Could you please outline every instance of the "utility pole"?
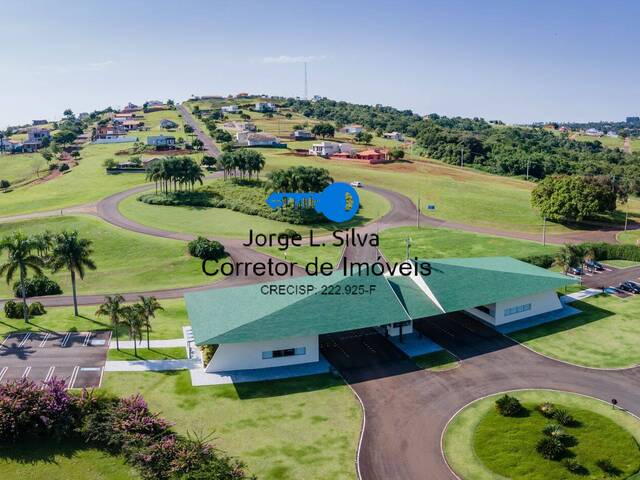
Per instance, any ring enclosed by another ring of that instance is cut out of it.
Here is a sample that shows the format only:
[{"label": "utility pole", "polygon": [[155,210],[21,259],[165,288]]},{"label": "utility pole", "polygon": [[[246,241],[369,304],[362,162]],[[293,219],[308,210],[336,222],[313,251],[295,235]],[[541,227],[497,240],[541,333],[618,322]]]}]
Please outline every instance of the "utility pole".
[{"label": "utility pole", "polygon": [[417,228],[420,228],[420,196],[418,196],[417,206],[416,215],[416,224]]},{"label": "utility pole", "polygon": [[411,239],[409,236],[406,240],[406,260],[409,260],[410,256],[411,240]]},{"label": "utility pole", "polygon": [[543,246],[546,246],[546,217],[547,216],[543,217]]}]

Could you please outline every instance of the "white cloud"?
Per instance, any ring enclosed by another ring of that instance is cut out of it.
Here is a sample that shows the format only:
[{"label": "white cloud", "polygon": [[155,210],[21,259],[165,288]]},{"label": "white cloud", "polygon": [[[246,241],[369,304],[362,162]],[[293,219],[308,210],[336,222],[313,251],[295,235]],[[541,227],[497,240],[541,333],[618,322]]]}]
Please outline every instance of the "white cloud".
[{"label": "white cloud", "polygon": [[261,62],[265,64],[287,64],[310,63],[324,60],[327,58],[326,55],[314,56],[295,56],[281,55],[274,57],[263,57]]}]

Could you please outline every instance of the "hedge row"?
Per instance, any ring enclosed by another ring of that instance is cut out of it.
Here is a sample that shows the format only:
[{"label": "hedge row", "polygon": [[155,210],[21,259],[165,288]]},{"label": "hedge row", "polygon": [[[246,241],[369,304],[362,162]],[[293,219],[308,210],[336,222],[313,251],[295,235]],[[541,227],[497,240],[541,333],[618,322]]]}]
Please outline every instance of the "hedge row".
[{"label": "hedge row", "polygon": [[[43,275],[38,275],[34,277],[25,279],[24,283],[25,285],[25,295],[27,298],[37,296],[58,295],[63,293],[61,287],[54,281]],[[17,298],[22,298],[22,289],[19,281],[13,284],[13,289],[14,293]]]},{"label": "hedge row", "polygon": [[[640,262],[640,246],[629,244],[612,244],[601,242],[597,243],[587,242],[579,245],[585,251],[593,250],[595,259],[600,261],[618,259]],[[519,258],[524,261],[543,268],[548,268],[552,266],[555,260],[554,255],[545,254]]]}]

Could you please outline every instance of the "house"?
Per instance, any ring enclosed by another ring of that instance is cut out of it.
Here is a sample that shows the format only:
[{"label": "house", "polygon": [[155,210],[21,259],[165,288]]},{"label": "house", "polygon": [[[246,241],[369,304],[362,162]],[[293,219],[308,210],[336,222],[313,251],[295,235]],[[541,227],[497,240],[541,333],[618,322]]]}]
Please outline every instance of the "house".
[{"label": "house", "polygon": [[82,112],[78,114],[78,119],[80,120],[84,120],[89,118],[90,114],[87,112]]},{"label": "house", "polygon": [[121,123],[122,127],[125,131],[138,130],[144,126],[144,122],[143,122],[139,120],[128,120]]},{"label": "house", "polygon": [[153,165],[158,163],[162,161],[164,159],[160,157],[152,157],[150,158],[143,158],[142,161],[142,166],[147,169]]},{"label": "house", "polygon": [[588,128],[584,133],[589,136],[595,136],[600,137],[604,135],[605,134],[601,131],[594,128]]},{"label": "house", "polygon": [[19,143],[11,142],[8,138],[4,137],[3,137],[1,138],[0,139],[0,152],[8,153],[12,153],[21,148],[21,144]]},{"label": "house", "polygon": [[103,139],[108,138],[114,138],[118,136],[126,135],[126,129],[122,125],[122,123],[109,123],[97,126],[96,129],[95,137]]},{"label": "house", "polygon": [[294,140],[302,141],[305,140],[312,140],[316,138],[312,133],[304,130],[294,130],[294,131],[291,136]]},{"label": "house", "polygon": [[242,131],[254,132],[257,130],[256,125],[250,122],[234,122],[232,128],[237,129],[235,130]]},{"label": "house", "polygon": [[363,131],[363,127],[364,126],[355,124],[353,125],[347,125],[340,129],[341,134],[342,133],[349,134],[355,134],[359,133]]},{"label": "house", "polygon": [[617,138],[618,136],[618,134],[614,131],[608,131],[607,134],[607,136],[613,138]]},{"label": "house", "polygon": [[141,110],[141,107],[129,102],[125,107],[121,109],[121,112],[124,113],[128,113],[137,111]]},{"label": "house", "polygon": [[164,102],[157,100],[150,100],[146,102],[147,107],[159,107],[164,106]]},{"label": "house", "polygon": [[236,95],[237,98],[241,98],[248,97],[249,95],[249,94],[245,92],[241,92]]},{"label": "house", "polygon": [[319,95],[314,95],[311,100],[311,102],[317,102],[323,99],[323,97]]},{"label": "house", "polygon": [[160,128],[167,129],[174,129],[178,127],[177,123],[171,120],[167,119],[162,119],[160,122]]},{"label": "house", "polygon": [[227,106],[222,106],[221,109],[222,113],[237,113],[239,109],[237,105],[229,105]]},{"label": "house", "polygon": [[236,134],[236,142],[240,145],[251,147],[286,147],[286,144],[280,143],[276,137],[272,135],[261,133],[254,133],[247,131],[242,131],[237,133]]},{"label": "house", "polygon": [[50,130],[36,127],[33,127],[28,129],[27,133],[28,137],[27,141],[23,142],[23,151],[27,151],[31,152],[35,151],[40,148],[45,140],[51,140]]},{"label": "house", "polygon": [[44,119],[39,119],[41,120],[32,120],[32,125],[35,126],[45,125],[49,122],[48,121]]},{"label": "house", "polygon": [[370,164],[383,163],[389,160],[389,150],[383,149],[374,148],[358,152],[354,155],[357,159],[368,160]]},{"label": "house", "polygon": [[318,156],[327,157],[331,157],[341,153],[346,154],[350,156],[353,152],[354,148],[350,145],[345,143],[330,142],[328,141],[324,141],[313,145],[309,150],[309,154]]},{"label": "house", "polygon": [[387,139],[389,139],[397,141],[404,141],[404,137],[402,133],[394,131],[395,132],[387,132],[383,133],[383,137]]},{"label": "house", "polygon": [[254,110],[257,112],[272,112],[276,110],[276,107],[273,103],[269,102],[256,102]]},{"label": "house", "polygon": [[175,148],[176,140],[174,136],[167,136],[161,135],[159,136],[149,136],[147,139],[147,145],[153,146],[157,149],[171,149]]},{"label": "house", "polygon": [[[327,276],[319,275],[223,289],[212,289],[185,294],[185,301],[195,343],[211,352],[210,360],[202,366],[205,372],[228,372],[320,362],[320,339],[325,334],[354,332],[371,327],[389,338],[412,334],[414,322],[430,317],[461,313],[502,331],[506,328],[524,328],[534,321],[542,323],[578,312],[571,307],[565,307],[557,296],[556,289],[576,283],[575,279],[508,257],[486,257],[418,260],[415,264],[416,269],[408,275],[359,275],[356,281],[372,294],[367,295],[320,295],[314,294],[329,285],[338,291],[354,282],[354,278],[340,271]],[[420,274],[425,263],[430,267],[428,276]],[[268,295],[272,291],[286,291],[287,295]],[[246,301],[258,298],[258,302]]]}]

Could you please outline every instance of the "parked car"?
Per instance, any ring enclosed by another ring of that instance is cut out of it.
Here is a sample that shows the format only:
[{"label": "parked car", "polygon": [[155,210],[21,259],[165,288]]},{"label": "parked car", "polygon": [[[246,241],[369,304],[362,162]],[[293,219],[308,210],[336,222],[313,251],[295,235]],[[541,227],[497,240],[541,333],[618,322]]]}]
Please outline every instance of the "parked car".
[{"label": "parked car", "polygon": [[633,288],[629,285],[626,283],[621,283],[617,288],[622,291],[624,292],[631,293],[635,293]]},{"label": "parked car", "polygon": [[358,188],[364,187],[363,186],[362,182],[358,181],[353,181],[352,183],[351,181],[351,186]]},{"label": "parked car", "polygon": [[600,263],[596,261],[592,260],[585,262],[586,266],[593,270],[598,271],[603,271],[604,269],[603,265]]},{"label": "parked car", "polygon": [[621,284],[620,289],[636,294],[640,293],[640,286],[638,286],[632,282],[628,281],[626,281]]},{"label": "parked car", "polygon": [[640,288],[640,283],[639,283],[635,281],[629,281],[626,283],[629,283],[639,288]]},{"label": "parked car", "polygon": [[604,292],[608,294],[616,294],[621,293],[620,290],[614,287],[608,287],[604,289]]},{"label": "parked car", "polygon": [[583,275],[583,271],[582,267],[571,267],[570,269],[569,267],[568,273],[572,274],[573,275],[579,275],[577,276]]}]

